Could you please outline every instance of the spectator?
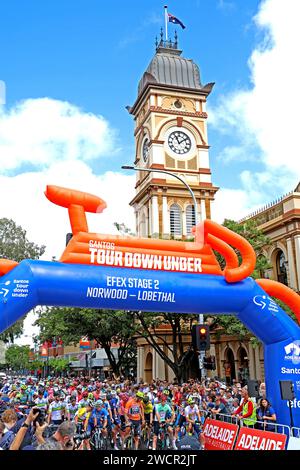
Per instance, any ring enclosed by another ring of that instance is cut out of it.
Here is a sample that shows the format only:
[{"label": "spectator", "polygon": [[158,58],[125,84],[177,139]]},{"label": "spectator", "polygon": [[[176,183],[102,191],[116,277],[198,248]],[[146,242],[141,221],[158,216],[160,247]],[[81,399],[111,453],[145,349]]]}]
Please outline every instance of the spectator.
[{"label": "spectator", "polygon": [[227,408],[224,403],[222,403],[220,396],[217,396],[216,401],[215,399],[215,404],[214,408],[211,409],[211,411],[215,419],[223,420],[225,421],[224,416],[219,416],[222,415],[227,415],[229,414],[229,410]]},{"label": "spectator", "polygon": [[276,416],[275,411],[268,400],[266,398],[262,398],[260,401],[259,406],[257,409],[257,420],[260,421],[256,423],[256,428],[258,429],[262,429],[268,431],[275,431]]},{"label": "spectator", "polygon": [[266,386],[264,382],[262,382],[259,387],[259,397],[262,398],[266,398]]},{"label": "spectator", "polygon": [[256,411],[255,406],[253,401],[249,396],[248,389],[249,388],[245,387],[242,390],[242,401],[240,405],[237,409],[233,414],[232,416],[236,416],[238,420],[242,419],[243,420],[243,424],[247,426],[248,427],[254,427],[255,424],[257,419],[256,416]]},{"label": "spectator", "polygon": [[19,419],[16,413],[13,409],[8,409],[1,415],[1,420],[5,427],[3,432],[3,436],[0,442],[0,448],[7,451],[10,447],[24,419],[17,420]]},{"label": "spectator", "polygon": [[38,450],[43,450],[44,446],[48,447],[54,450],[53,447],[61,445],[62,449],[58,448],[55,450],[74,450],[74,438],[76,431],[76,427],[75,423],[69,421],[65,421],[61,424],[60,424],[56,432],[50,437],[46,439],[42,439]]}]

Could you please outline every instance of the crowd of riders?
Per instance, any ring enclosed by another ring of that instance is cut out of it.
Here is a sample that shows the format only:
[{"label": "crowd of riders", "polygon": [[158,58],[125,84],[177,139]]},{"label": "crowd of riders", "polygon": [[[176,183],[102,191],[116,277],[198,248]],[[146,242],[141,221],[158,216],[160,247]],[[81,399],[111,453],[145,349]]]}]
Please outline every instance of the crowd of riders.
[{"label": "crowd of riders", "polygon": [[[230,385],[216,379],[207,379],[202,381],[191,379],[187,383],[179,384],[155,379],[149,384],[142,381],[120,379],[114,380],[83,377],[61,378],[49,377],[42,379],[31,376],[8,378],[0,384],[0,450],[7,450],[11,448],[36,450],[51,449],[58,447],[62,450],[71,449],[98,450],[102,448],[118,450],[143,448],[157,450],[162,448],[179,449],[186,445],[194,449],[203,449],[204,443],[202,430],[207,415],[219,420],[221,416],[240,416],[244,413],[249,422],[255,420],[246,388],[237,383]],[[266,402],[270,417],[269,426],[276,421],[276,414],[262,393],[262,399]]]}]

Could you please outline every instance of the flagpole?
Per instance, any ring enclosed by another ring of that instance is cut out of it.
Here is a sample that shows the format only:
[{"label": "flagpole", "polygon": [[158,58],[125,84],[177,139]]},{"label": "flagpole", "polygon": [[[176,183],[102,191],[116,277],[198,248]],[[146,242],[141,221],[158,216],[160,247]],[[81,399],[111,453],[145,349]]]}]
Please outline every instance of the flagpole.
[{"label": "flagpole", "polygon": [[168,41],[168,19],[167,8],[169,8],[165,5],[164,7],[165,11],[165,27],[166,41]]}]

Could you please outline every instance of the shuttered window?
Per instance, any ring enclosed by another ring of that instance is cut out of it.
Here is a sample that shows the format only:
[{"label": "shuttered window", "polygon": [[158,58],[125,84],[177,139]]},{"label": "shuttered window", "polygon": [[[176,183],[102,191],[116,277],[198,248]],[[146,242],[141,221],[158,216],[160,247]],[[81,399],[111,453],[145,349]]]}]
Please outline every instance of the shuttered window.
[{"label": "shuttered window", "polygon": [[173,204],[170,208],[170,232],[172,236],[182,236],[182,232],[181,213],[181,209],[177,204]]},{"label": "shuttered window", "polygon": [[186,209],[186,229],[187,235],[191,235],[192,234],[191,231],[192,227],[195,226],[195,209],[193,205],[189,205]]}]

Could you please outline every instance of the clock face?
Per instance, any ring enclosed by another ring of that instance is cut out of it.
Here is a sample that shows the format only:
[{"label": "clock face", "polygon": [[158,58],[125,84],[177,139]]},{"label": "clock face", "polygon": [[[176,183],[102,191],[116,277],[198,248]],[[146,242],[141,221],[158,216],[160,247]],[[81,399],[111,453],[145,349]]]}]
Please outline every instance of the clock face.
[{"label": "clock face", "polygon": [[146,162],[148,158],[149,154],[149,140],[147,137],[144,141],[142,149],[142,153],[144,162]]},{"label": "clock face", "polygon": [[190,138],[185,132],[181,131],[174,131],[169,135],[168,140],[168,145],[171,150],[178,155],[183,155],[187,153],[191,150],[192,143]]}]

